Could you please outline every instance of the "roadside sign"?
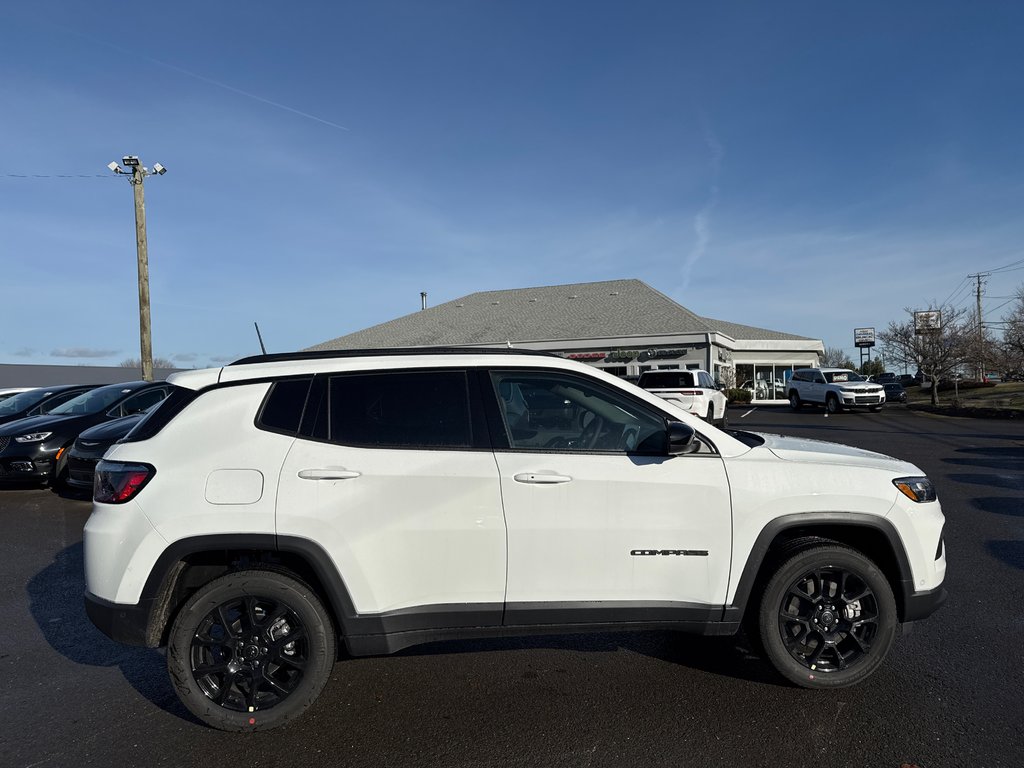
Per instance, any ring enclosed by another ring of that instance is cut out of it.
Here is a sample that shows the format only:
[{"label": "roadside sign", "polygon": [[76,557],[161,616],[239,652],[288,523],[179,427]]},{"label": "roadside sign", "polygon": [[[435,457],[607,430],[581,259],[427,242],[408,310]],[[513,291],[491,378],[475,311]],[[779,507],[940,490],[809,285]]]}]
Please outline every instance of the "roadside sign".
[{"label": "roadside sign", "polygon": [[871,347],[875,346],[875,330],[872,326],[871,328],[854,328],[855,347]]}]

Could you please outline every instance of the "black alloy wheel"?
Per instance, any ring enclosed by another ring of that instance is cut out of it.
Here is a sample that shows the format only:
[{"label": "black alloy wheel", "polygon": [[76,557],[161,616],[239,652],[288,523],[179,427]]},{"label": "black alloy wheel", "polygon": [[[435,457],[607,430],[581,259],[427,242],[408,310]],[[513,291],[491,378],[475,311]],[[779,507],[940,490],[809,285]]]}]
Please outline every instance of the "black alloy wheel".
[{"label": "black alloy wheel", "polygon": [[335,658],[335,641],[329,617],[310,588],[289,576],[271,571],[250,570],[228,574],[205,585],[188,601],[175,620],[168,646],[168,666],[179,697],[190,711],[209,725],[224,730],[250,730],[272,728],[298,716],[315,700],[326,683]]},{"label": "black alloy wheel", "polygon": [[796,391],[792,391],[789,396],[789,401],[791,408],[795,411],[799,411],[802,407],[802,402],[797,392]]},{"label": "black alloy wheel", "polygon": [[828,394],[826,400],[826,410],[830,413],[835,414],[841,411],[842,407],[837,396],[833,394]]},{"label": "black alloy wheel", "polygon": [[799,553],[782,565],[770,581],[763,596],[759,618],[762,643],[771,662],[783,676],[800,686],[812,688],[841,687],[854,684],[866,677],[882,662],[894,639],[897,621],[895,601],[887,580],[873,562],[860,553],[842,546],[818,546]]}]

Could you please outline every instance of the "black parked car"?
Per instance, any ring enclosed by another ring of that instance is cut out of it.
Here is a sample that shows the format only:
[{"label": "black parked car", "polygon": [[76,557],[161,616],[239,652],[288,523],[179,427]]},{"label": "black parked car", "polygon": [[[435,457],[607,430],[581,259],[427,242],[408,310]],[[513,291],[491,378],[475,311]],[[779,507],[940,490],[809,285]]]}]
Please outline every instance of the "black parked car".
[{"label": "black parked car", "polygon": [[907,403],[907,394],[903,385],[897,382],[891,382],[883,384],[887,402],[892,403]]},{"label": "black parked car", "polygon": [[66,452],[81,432],[98,424],[135,413],[140,413],[166,397],[171,388],[168,383],[138,381],[95,388],[76,397],[55,408],[47,414],[20,419],[0,426],[0,481],[15,482],[63,482],[66,478]]},{"label": "black parked car", "polygon": [[110,446],[127,435],[142,418],[157,405],[153,405],[144,413],[137,413],[100,424],[83,431],[74,442],[67,454],[67,486],[85,491],[92,490],[95,467]]},{"label": "black parked car", "polygon": [[61,385],[49,387],[38,388],[15,394],[0,402],[0,425],[30,416],[46,414],[58,406],[89,390],[94,389],[98,385]]}]

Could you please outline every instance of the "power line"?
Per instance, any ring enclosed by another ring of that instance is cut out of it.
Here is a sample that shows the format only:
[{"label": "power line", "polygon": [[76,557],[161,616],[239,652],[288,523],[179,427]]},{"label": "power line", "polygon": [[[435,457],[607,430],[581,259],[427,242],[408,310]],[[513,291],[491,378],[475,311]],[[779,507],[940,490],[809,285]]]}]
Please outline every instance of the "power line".
[{"label": "power line", "polygon": [[0,173],[0,178],[27,179],[72,179],[95,178],[111,179],[112,177],[107,174],[27,174],[5,173]]}]

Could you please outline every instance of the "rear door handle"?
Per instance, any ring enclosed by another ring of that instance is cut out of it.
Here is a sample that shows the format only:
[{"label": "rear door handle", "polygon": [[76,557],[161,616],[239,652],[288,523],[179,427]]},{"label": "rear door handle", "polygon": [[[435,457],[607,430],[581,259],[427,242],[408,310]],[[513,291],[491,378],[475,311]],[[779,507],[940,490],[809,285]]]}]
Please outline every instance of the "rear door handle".
[{"label": "rear door handle", "polygon": [[521,483],[536,484],[557,484],[571,482],[572,477],[556,474],[532,473],[521,473],[514,475],[514,480]]},{"label": "rear door handle", "polygon": [[343,468],[317,468],[315,469],[306,469],[298,472],[298,477],[302,479],[313,480],[338,480],[351,479],[359,477],[361,473],[354,471],[350,471]]}]

